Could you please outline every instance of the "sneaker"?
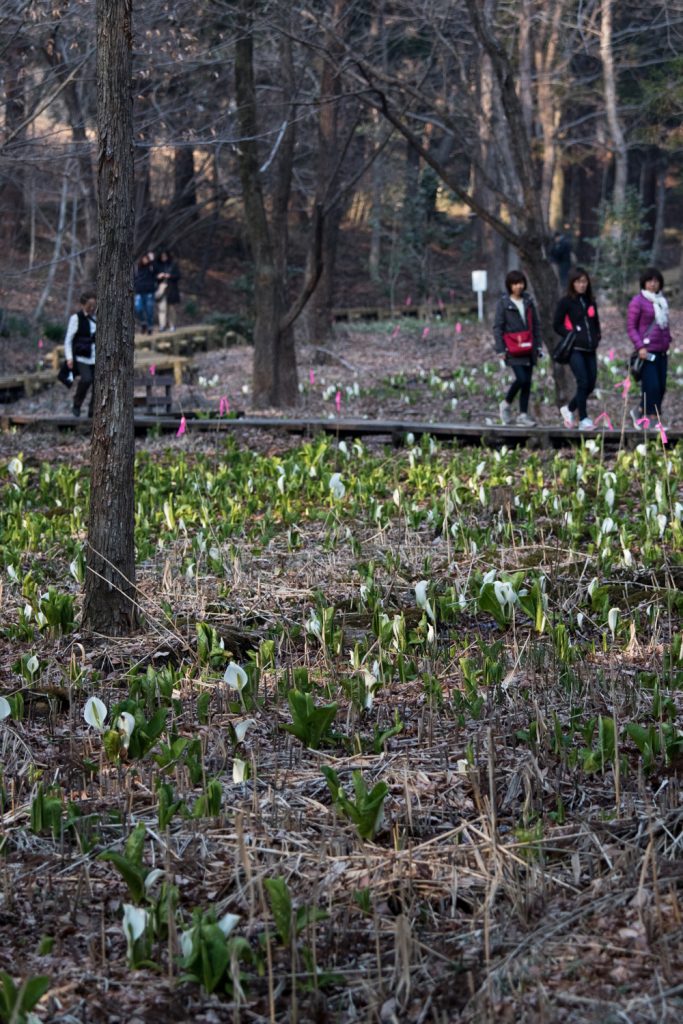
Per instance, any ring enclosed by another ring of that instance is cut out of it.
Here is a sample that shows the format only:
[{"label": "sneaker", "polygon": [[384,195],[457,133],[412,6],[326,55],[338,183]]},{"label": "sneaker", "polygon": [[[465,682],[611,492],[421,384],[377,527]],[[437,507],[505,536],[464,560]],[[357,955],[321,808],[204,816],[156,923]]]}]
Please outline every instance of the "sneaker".
[{"label": "sneaker", "polygon": [[586,417],[581,419],[579,423],[579,430],[592,430],[594,427],[594,422],[590,417]]},{"label": "sneaker", "polygon": [[520,413],[517,417],[515,422],[517,426],[528,427],[532,427],[536,425],[536,421],[526,413]]},{"label": "sneaker", "polygon": [[511,405],[505,399],[499,403],[499,411],[502,424],[509,425],[513,422],[512,409]]},{"label": "sneaker", "polygon": [[74,417],[79,418],[80,418],[81,414],[81,410],[79,406],[73,405],[72,408],[72,413]]},{"label": "sneaker", "polygon": [[575,422],[574,413],[570,411],[568,405],[561,406],[560,413],[563,420],[563,424],[567,429],[575,427]]}]

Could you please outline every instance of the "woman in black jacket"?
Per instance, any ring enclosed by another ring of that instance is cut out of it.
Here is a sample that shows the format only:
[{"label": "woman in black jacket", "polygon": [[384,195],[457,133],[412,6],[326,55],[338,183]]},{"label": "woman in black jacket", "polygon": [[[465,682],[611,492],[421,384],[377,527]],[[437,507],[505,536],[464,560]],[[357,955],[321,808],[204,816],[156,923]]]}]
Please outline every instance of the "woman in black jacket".
[{"label": "woman in black jacket", "polygon": [[594,390],[597,377],[597,362],[596,351],[601,338],[600,322],[589,276],[584,267],[576,266],[569,273],[567,294],[560,300],[556,308],[553,325],[555,332],[563,337],[571,331],[575,332],[575,341],[569,363],[576,380],[576,392],[567,405],[562,406],[560,410],[565,427],[570,428],[576,426],[576,413],[578,413],[578,426],[580,430],[592,430],[594,425],[587,412],[587,400]]},{"label": "woman in black jacket", "polygon": [[505,282],[507,293],[500,298],[496,308],[493,328],[496,351],[505,354],[505,360],[516,375],[499,407],[502,424],[513,423],[512,402],[518,393],[520,412],[515,422],[518,426],[535,426],[535,421],[527,414],[534,366],[541,354],[540,323],[536,308],[527,290],[527,279],[519,269],[508,272]]}]

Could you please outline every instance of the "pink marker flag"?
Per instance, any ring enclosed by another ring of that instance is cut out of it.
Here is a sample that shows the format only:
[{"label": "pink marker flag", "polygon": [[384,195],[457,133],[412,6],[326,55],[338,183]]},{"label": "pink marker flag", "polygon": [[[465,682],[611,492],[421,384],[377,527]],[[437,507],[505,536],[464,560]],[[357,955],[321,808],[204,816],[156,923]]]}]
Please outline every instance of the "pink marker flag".
[{"label": "pink marker flag", "polygon": [[602,421],[605,423],[606,429],[611,430],[614,428],[609,417],[606,412],[603,412],[595,418],[595,426]]},{"label": "pink marker flag", "polygon": [[42,338],[41,337],[38,341],[38,348],[41,349],[43,348],[44,344],[44,342]]},{"label": "pink marker flag", "polygon": [[341,402],[342,398],[341,393],[338,389],[335,396],[335,404],[337,413],[340,413],[341,407]]},{"label": "pink marker flag", "polygon": [[315,374],[313,368],[309,369],[309,382],[312,387],[315,383]]},{"label": "pink marker flag", "polygon": [[176,436],[179,437],[185,433],[186,429],[186,419],[183,414],[181,417],[180,424]]},{"label": "pink marker flag", "polygon": [[660,433],[661,440],[663,445],[666,445],[668,442],[668,438],[664,427],[659,421],[656,426]]},{"label": "pink marker flag", "polygon": [[630,390],[631,386],[631,378],[627,375],[623,380],[615,384],[614,387],[617,388],[622,387],[622,396],[625,400]]},{"label": "pink marker flag", "polygon": [[393,331],[391,337],[393,339],[397,337],[400,331],[400,326],[398,325],[397,324]]},{"label": "pink marker flag", "polygon": [[227,396],[221,396],[219,403],[219,416],[227,415],[230,409],[229,402]]},{"label": "pink marker flag", "polygon": [[156,368],[155,364],[151,364],[149,368],[149,371],[151,375],[155,375],[156,369]]},{"label": "pink marker flag", "polygon": [[422,339],[424,340],[428,337],[430,332],[430,328],[429,327],[425,327],[422,333]]},{"label": "pink marker flag", "polygon": [[462,332],[462,325],[458,320],[455,325],[455,332],[458,334]]},{"label": "pink marker flag", "polygon": [[636,426],[641,427],[644,429],[648,429],[650,426],[650,420],[646,415],[636,421]]},{"label": "pink marker flag", "polygon": [[607,357],[610,361],[614,359],[615,357],[615,352],[614,348],[610,348],[607,353]]},{"label": "pink marker flag", "polygon": [[444,307],[444,303],[441,297],[439,297],[438,302],[438,306],[441,311]]},{"label": "pink marker flag", "polygon": [[408,296],[405,301],[405,305],[409,307],[412,303],[412,297],[410,296]]}]

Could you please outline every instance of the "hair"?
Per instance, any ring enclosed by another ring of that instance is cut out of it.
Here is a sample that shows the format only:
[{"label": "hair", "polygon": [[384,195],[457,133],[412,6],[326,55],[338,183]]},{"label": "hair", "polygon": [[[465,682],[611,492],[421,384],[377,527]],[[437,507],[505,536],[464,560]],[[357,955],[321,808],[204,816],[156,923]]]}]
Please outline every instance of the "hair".
[{"label": "hair", "polygon": [[507,292],[510,294],[512,290],[512,286],[521,282],[526,290],[527,286],[527,279],[523,272],[519,270],[512,270],[506,275],[505,282]]},{"label": "hair", "polygon": [[79,301],[81,305],[85,305],[90,299],[96,299],[96,293],[93,291],[84,291],[81,295]]},{"label": "hair", "polygon": [[575,282],[580,278],[585,277],[589,283],[585,295],[586,301],[593,303],[594,300],[590,276],[585,268],[577,265],[571,269],[568,276],[567,289],[568,296],[573,298],[576,293],[574,287]]},{"label": "hair", "polygon": [[160,261],[165,256],[167,260],[171,260],[173,258],[173,254],[171,249],[167,247],[160,247],[158,251]]},{"label": "hair", "polygon": [[647,280],[655,279],[659,282],[660,291],[662,291],[664,287],[664,279],[662,274],[655,266],[651,266],[644,269],[640,276],[640,288],[644,290]]}]

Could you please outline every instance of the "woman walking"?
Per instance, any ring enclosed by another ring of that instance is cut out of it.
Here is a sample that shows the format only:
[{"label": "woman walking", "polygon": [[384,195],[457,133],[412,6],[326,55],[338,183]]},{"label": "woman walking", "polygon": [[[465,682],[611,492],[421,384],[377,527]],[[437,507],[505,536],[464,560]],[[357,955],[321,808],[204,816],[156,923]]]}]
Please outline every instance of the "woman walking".
[{"label": "woman walking", "polygon": [[508,272],[505,280],[506,294],[499,299],[496,309],[493,328],[496,351],[504,353],[506,364],[512,368],[515,377],[499,407],[502,423],[508,425],[514,423],[512,404],[515,397],[519,395],[519,414],[514,422],[517,426],[535,426],[535,421],[528,413],[528,408],[534,367],[541,354],[540,323],[536,308],[527,290],[527,279],[519,269]]},{"label": "woman walking", "polygon": [[663,294],[664,281],[661,272],[656,267],[647,267],[640,276],[641,291],[631,299],[628,307],[627,330],[635,351],[643,361],[641,377],[641,404],[629,412],[635,426],[661,425],[661,409],[666,388],[668,352],[671,342],[668,302]]},{"label": "woman walking", "polygon": [[587,400],[594,390],[597,377],[597,362],[596,351],[601,339],[600,321],[589,275],[583,267],[577,266],[569,271],[567,293],[559,302],[556,308],[553,325],[555,332],[563,337],[573,331],[575,338],[569,364],[576,381],[576,392],[567,405],[561,407],[560,411],[565,428],[575,427],[577,415],[579,430],[592,430],[594,424],[587,411]]}]

